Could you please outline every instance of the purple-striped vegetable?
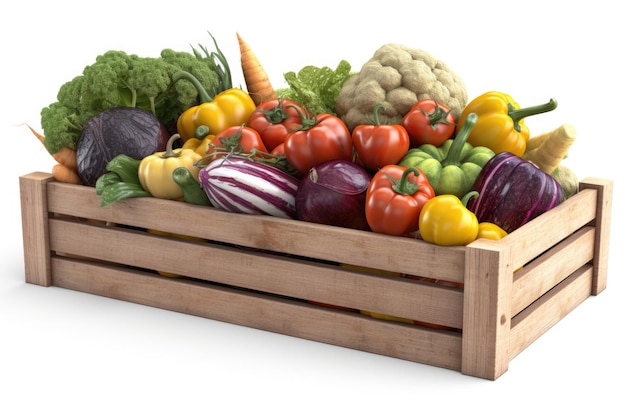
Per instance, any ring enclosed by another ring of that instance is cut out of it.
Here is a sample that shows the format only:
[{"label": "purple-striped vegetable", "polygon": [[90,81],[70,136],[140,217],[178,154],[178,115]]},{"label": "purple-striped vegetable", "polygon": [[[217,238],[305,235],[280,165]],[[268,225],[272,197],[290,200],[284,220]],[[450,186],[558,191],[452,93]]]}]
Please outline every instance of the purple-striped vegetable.
[{"label": "purple-striped vegetable", "polygon": [[296,219],[295,197],[299,184],[299,180],[286,172],[272,166],[243,157],[233,155],[223,158],[219,158],[212,161],[199,172],[199,181],[213,206],[231,212],[251,214],[262,214],[292,219]]},{"label": "purple-striped vegetable", "polygon": [[478,197],[470,199],[466,208],[475,213],[479,222],[489,222],[494,223],[509,233],[531,220],[561,203],[564,199],[564,193],[559,183],[532,163],[507,151],[496,155],[487,162],[479,174],[472,188],[479,193]]}]

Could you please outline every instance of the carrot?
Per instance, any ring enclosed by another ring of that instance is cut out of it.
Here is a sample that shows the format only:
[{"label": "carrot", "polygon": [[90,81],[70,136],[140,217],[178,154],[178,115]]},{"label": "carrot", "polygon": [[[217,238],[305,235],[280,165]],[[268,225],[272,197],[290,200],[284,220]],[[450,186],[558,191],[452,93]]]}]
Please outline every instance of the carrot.
[{"label": "carrot", "polygon": [[240,51],[241,65],[246,85],[249,93],[256,105],[268,100],[277,98],[276,94],[267,74],[260,63],[260,62],[250,47],[241,37],[237,32]]},{"label": "carrot", "polygon": [[55,164],[52,168],[52,174],[55,179],[60,182],[75,184],[83,184],[77,172],[65,165],[58,163],[60,164]]},{"label": "carrot", "polygon": [[551,174],[558,167],[566,156],[569,149],[575,141],[576,132],[572,124],[563,124],[555,129],[530,138],[527,142],[527,146],[523,158],[536,164],[544,173]]},{"label": "carrot", "polygon": [[[76,151],[66,146],[62,146],[61,150],[51,155],[57,163],[64,165],[73,170],[77,170]],[[34,129],[31,126],[27,125],[33,134],[39,139],[41,143],[45,146],[44,139],[45,141],[45,137]]]}]

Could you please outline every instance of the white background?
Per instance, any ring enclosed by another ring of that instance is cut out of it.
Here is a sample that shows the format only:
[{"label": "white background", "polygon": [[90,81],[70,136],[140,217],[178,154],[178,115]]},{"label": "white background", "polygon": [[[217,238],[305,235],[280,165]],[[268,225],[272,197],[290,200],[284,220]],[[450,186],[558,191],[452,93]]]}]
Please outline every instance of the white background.
[{"label": "white background", "polygon": [[[217,2],[188,0],[184,2],[121,2],[77,3],[65,1],[3,3],[1,31],[2,73],[0,124],[4,145],[1,171],[4,229],[0,283],[0,414],[13,417],[55,414],[70,416],[226,416],[387,415],[457,415],[470,412],[486,415],[625,415],[624,394],[624,261],[619,259],[624,243],[624,87],[624,23],[615,3],[603,0],[591,2],[401,1],[354,2],[228,1]],[[554,112],[526,119],[531,131],[536,133],[572,122],[579,133],[566,164],[582,178],[592,176],[615,179],[608,290],[589,299],[511,362],[508,371],[494,383],[441,369],[61,289],[24,284],[18,185],[18,176],[34,171],[49,171],[54,161],[23,124],[39,127],[39,110],[54,101],[60,84],[77,75],[101,53],[111,48],[144,55],[157,55],[163,47],[189,51],[192,44],[212,46],[208,31],[215,35],[230,62],[235,83],[242,84],[236,31],[251,45],[277,88],[285,85],[282,74],[309,64],[335,67],[341,58],[348,60],[356,71],[384,43],[395,42],[426,50],[445,62],[465,80],[470,99],[490,89],[509,93],[524,107],[556,98],[560,105]]]}]

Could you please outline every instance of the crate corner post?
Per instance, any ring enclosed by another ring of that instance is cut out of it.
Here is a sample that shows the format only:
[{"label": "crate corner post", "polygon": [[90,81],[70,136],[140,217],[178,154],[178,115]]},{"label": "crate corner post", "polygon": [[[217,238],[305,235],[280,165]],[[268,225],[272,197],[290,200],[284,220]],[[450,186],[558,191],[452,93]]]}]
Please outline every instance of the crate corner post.
[{"label": "crate corner post", "polygon": [[50,263],[50,247],[48,229],[47,184],[54,179],[50,173],[34,172],[19,177],[19,181],[23,239],[25,282],[43,286],[52,286],[52,277]]},{"label": "crate corner post", "polygon": [[509,352],[508,345],[511,326],[511,298],[513,274],[511,247],[504,240],[500,241],[479,239],[466,247],[462,350],[461,373],[494,381],[508,369],[509,361]]},{"label": "crate corner post", "polygon": [[593,264],[594,268],[591,295],[598,295],[606,288],[608,271],[607,271],[609,251],[610,230],[613,190],[613,180],[596,178],[586,178],[580,182],[580,189],[593,189],[597,191],[597,200],[595,225],[596,229],[596,241],[594,251],[594,259]]}]

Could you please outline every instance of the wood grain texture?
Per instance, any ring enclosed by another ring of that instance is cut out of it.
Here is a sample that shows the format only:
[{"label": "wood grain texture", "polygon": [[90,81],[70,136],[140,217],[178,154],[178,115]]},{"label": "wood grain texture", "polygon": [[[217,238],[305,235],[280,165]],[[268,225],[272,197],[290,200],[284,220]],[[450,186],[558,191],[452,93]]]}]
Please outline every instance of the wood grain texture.
[{"label": "wood grain texture", "polygon": [[592,294],[597,295],[603,291],[607,285],[609,247],[611,226],[610,225],[612,210],[612,204],[614,181],[597,178],[589,178],[582,182],[580,186],[581,190],[595,190],[598,192],[597,203],[597,215],[594,223],[596,227],[596,242],[594,256],[594,272],[592,288]]},{"label": "wood grain texture", "polygon": [[[441,247],[418,240],[272,217],[228,213],[217,209],[152,198],[134,198],[103,207],[93,188],[55,182],[50,174],[34,173],[20,177],[26,282],[47,286],[51,285],[370,352],[447,368],[492,381],[507,371],[510,361],[589,296],[599,294],[606,286],[612,190],[612,181],[592,178],[581,182],[581,192],[500,240],[481,239],[463,247]],[[359,309],[421,322],[416,325],[378,319],[359,314]],[[155,271],[177,274],[181,278],[165,278]],[[161,230],[165,235],[151,233],[145,229]],[[167,235],[173,233],[195,238],[191,239]]]},{"label": "wood grain texture", "polygon": [[53,179],[51,174],[38,172],[19,177],[21,213],[25,274],[25,282],[45,286],[52,286],[52,278],[50,270],[50,255],[48,229],[47,192],[47,186]]}]

